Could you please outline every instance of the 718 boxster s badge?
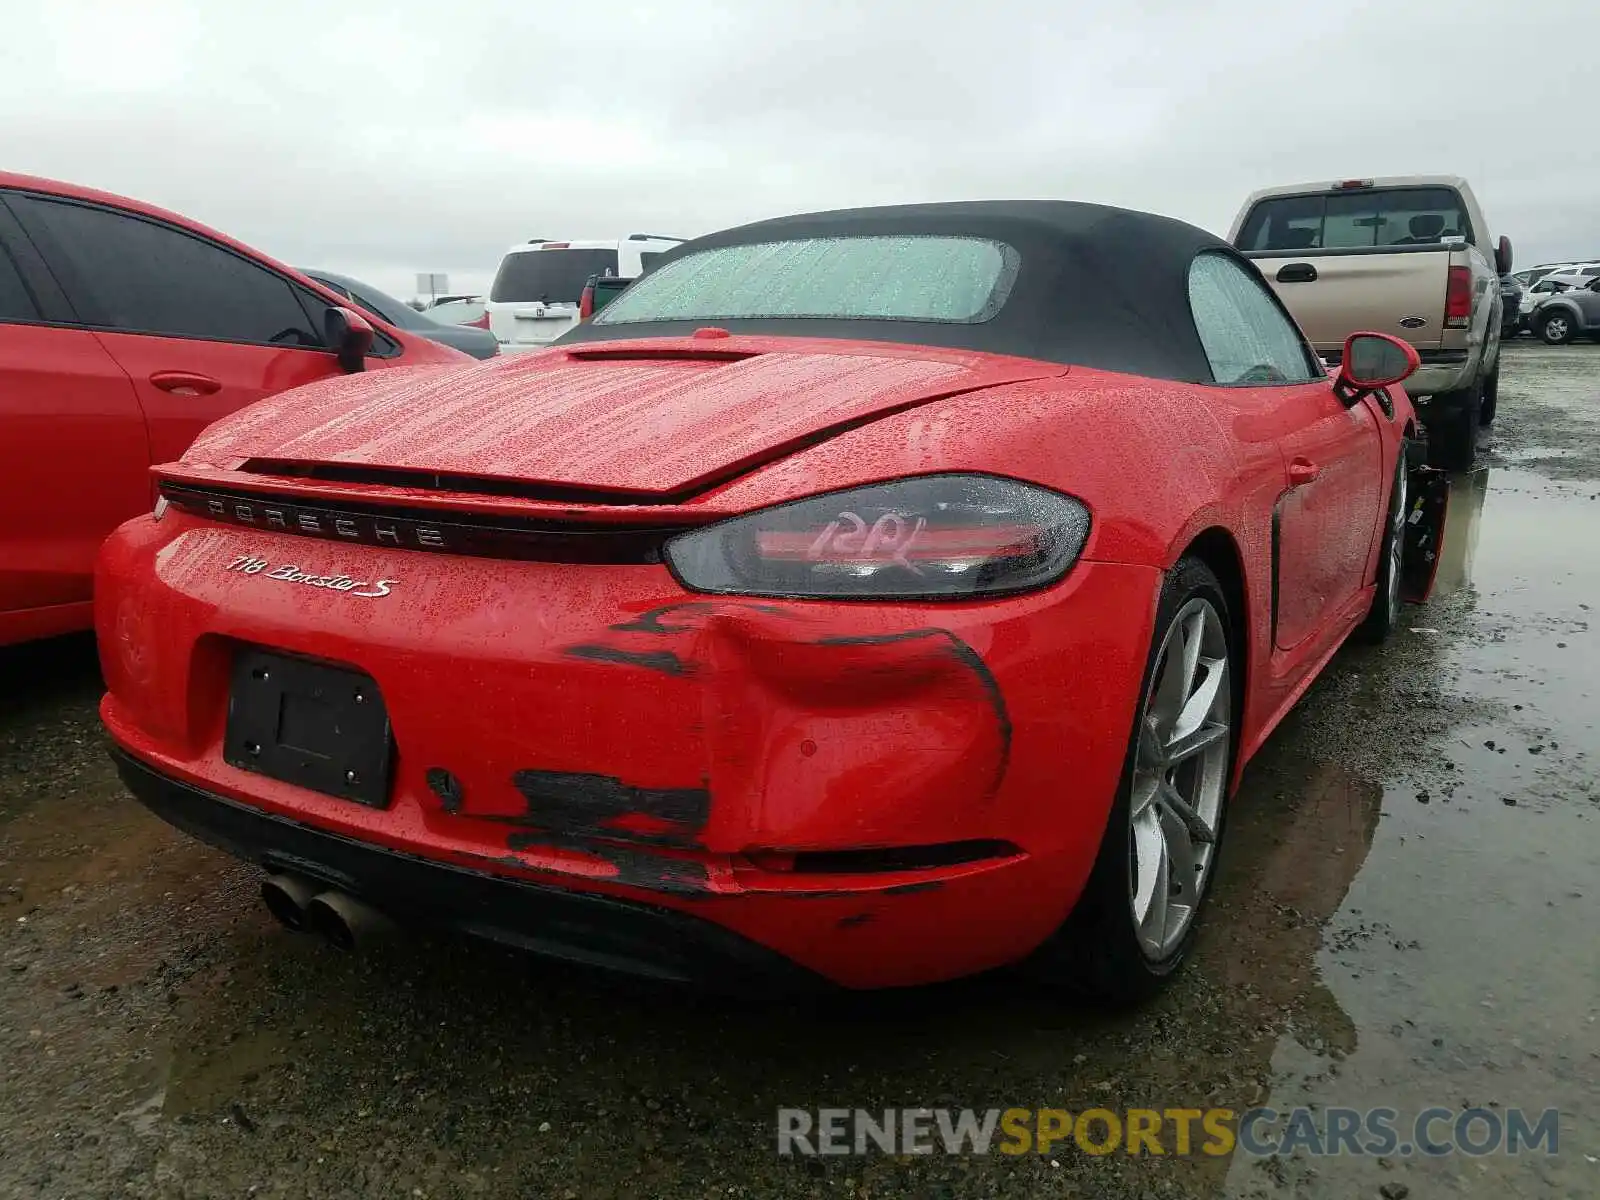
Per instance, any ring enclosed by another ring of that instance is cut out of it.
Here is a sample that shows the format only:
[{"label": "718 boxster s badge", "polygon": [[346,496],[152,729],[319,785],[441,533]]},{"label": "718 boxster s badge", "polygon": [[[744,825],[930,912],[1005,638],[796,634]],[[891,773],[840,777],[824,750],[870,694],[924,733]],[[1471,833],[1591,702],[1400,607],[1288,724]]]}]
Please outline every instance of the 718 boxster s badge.
[{"label": "718 boxster s badge", "polygon": [[[609,967],[717,984],[750,974],[863,988],[933,981],[1015,962],[1114,1002],[1139,999],[1168,979],[1191,945],[1241,768],[1352,631],[1385,637],[1406,594],[1424,591],[1443,515],[1438,482],[1407,451],[1418,421],[1399,384],[1418,364],[1404,342],[1358,333],[1332,378],[1251,264],[1210,234],[1162,217],[1081,204],[996,202],[853,210],[766,221],[688,242],[548,351],[460,368],[356,375],[296,389],[220,421],[159,475],[165,511],[124,525],[103,550],[96,589],[109,730],[131,791],[173,824],[262,865],[274,913],[348,942],[368,909]],[[383,604],[351,603],[338,587],[272,587],[229,567],[247,557],[323,579],[391,581]]]}]

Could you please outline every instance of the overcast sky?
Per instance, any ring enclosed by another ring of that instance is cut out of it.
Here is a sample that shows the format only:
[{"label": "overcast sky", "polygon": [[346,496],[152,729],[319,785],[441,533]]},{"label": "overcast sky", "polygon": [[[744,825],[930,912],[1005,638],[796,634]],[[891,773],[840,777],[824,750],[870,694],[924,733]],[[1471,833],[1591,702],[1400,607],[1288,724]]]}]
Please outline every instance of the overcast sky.
[{"label": "overcast sky", "polygon": [[759,217],[830,207],[930,199],[1057,197],[1113,203],[1175,215],[1223,234],[1247,191],[1273,183],[1381,174],[1452,171],[1472,180],[1494,234],[1512,237],[1520,264],[1600,254],[1600,81],[1600,0],[1545,0],[1525,8],[1488,0],[1106,0],[921,0],[737,0],[601,5],[545,0],[319,0],[315,2],[10,0],[0,43],[0,165],[141,197],[209,223],[296,265],[345,270],[409,298],[416,271],[445,271],[460,289],[485,287],[506,245],[532,237],[606,237],[640,230],[688,236]]}]

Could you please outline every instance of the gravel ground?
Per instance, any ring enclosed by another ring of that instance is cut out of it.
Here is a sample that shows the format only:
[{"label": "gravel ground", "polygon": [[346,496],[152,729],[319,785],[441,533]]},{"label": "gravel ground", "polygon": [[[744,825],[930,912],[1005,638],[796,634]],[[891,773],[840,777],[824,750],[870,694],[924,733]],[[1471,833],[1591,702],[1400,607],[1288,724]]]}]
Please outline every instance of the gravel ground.
[{"label": "gravel ground", "polygon": [[[1247,772],[1196,961],[1177,985],[1143,1012],[1112,1018],[1070,1009],[1006,976],[901,994],[807,1004],[716,1000],[533,962],[489,947],[408,940],[351,957],[278,929],[256,902],[257,873],[166,828],[125,796],[104,754],[93,646],[80,638],[0,652],[0,1196],[14,1197],[1100,1197],[1600,1196],[1600,937],[1600,793],[1594,783],[1600,658],[1589,622],[1600,574],[1600,346],[1508,349],[1498,423],[1478,470],[1457,479],[1439,591],[1385,650],[1345,649]],[[778,1106],[1233,1107],[1259,1104],[1562,1109],[1559,1156],[1420,1159],[1083,1156],[784,1159],[773,1153]]]}]

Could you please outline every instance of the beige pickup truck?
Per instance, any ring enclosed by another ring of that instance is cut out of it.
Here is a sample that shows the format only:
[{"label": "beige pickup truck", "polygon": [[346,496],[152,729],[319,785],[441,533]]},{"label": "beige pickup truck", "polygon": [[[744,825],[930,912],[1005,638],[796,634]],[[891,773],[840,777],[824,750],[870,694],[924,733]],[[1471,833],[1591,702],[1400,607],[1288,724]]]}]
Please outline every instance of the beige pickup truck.
[{"label": "beige pickup truck", "polygon": [[1506,237],[1492,243],[1482,211],[1463,178],[1421,175],[1273,187],[1252,193],[1235,220],[1229,240],[1255,262],[1326,361],[1337,362],[1345,337],[1359,329],[1388,333],[1410,341],[1421,357],[1421,368],[1406,384],[1427,429],[1430,458],[1439,466],[1464,469],[1473,460],[1479,427],[1493,421],[1497,399],[1501,318],[1499,276],[1511,270],[1512,249]]}]

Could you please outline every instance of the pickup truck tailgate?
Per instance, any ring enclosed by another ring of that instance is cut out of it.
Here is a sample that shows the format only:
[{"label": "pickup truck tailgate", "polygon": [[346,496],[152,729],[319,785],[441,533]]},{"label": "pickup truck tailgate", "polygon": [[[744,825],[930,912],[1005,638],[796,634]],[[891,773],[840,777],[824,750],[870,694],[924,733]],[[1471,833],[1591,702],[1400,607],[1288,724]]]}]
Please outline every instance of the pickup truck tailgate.
[{"label": "pickup truck tailgate", "polygon": [[1444,249],[1439,252],[1327,254],[1304,257],[1250,255],[1322,356],[1341,350],[1344,339],[1353,331],[1366,330],[1391,334],[1411,342],[1419,351],[1439,349],[1444,335],[1444,305],[1451,254]]}]

